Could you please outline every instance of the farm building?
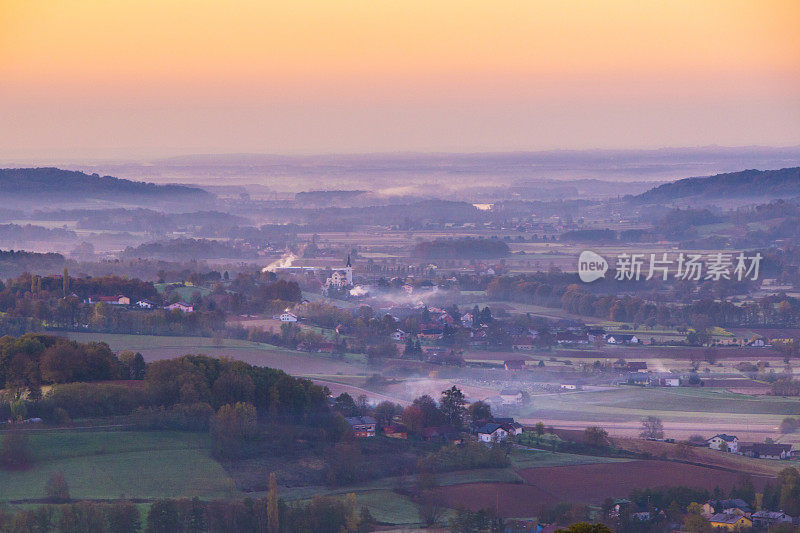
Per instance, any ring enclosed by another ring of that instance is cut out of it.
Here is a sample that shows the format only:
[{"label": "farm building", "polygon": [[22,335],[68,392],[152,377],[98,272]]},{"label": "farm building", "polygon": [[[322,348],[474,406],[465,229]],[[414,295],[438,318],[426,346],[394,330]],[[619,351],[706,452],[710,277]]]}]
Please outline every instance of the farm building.
[{"label": "farm building", "polygon": [[756,443],[744,443],[739,448],[739,452],[749,457],[769,459],[788,459],[792,457],[792,444],[778,444]]},{"label": "farm building", "polygon": [[151,309],[155,307],[155,304],[149,300],[145,299],[136,302],[136,305],[140,308],[147,309]]}]

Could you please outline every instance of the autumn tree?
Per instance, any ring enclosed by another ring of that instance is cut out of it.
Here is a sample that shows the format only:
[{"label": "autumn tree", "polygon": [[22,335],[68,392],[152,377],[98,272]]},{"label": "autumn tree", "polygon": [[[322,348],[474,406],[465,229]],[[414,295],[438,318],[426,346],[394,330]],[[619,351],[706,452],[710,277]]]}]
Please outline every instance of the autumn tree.
[{"label": "autumn tree", "polygon": [[257,433],[257,416],[255,407],[250,403],[239,402],[233,405],[229,404],[221,406],[214,418],[212,424],[212,434],[214,438],[214,450],[219,456],[228,457],[240,456],[244,453],[246,442],[254,437]]},{"label": "autumn tree", "polygon": [[590,426],[585,429],[584,434],[584,438],[587,444],[591,446],[598,447],[606,444],[608,437],[608,432],[601,427],[597,426]]}]

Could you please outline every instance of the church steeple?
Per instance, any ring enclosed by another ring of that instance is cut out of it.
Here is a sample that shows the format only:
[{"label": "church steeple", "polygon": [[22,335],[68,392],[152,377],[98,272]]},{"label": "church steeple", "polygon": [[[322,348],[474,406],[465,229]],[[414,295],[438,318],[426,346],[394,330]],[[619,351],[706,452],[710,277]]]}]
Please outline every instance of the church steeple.
[{"label": "church steeple", "polygon": [[346,267],[352,267],[351,262],[350,254],[347,255]]}]

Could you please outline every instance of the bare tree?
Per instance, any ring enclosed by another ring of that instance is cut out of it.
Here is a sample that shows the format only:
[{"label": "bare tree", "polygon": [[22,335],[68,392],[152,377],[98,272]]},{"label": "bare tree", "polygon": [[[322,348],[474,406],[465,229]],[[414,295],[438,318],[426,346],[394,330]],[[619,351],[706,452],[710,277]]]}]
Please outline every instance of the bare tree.
[{"label": "bare tree", "polygon": [[641,420],[642,430],[640,433],[640,438],[647,438],[660,439],[664,437],[664,430],[662,420],[659,418],[651,415]]}]

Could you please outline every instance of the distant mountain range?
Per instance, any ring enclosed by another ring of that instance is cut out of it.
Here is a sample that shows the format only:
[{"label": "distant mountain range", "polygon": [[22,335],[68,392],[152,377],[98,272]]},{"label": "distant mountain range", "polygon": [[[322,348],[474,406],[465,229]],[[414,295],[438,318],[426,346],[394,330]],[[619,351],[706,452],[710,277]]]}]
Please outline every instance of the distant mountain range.
[{"label": "distant mountain range", "polygon": [[46,167],[42,168],[22,168],[0,169],[0,194],[24,197],[35,196],[57,196],[64,199],[73,198],[89,199],[98,198],[131,198],[161,200],[173,200],[181,198],[196,200],[213,197],[210,193],[200,188],[174,184],[162,185],[81,172]]},{"label": "distant mountain range", "polygon": [[768,198],[790,198],[800,196],[800,167],[794,167],[775,170],[747,170],[704,177],[698,177],[682,179],[656,187],[635,197],[639,201],[643,203],[659,203],[694,197],[706,199],[713,198],[751,198],[755,199]]}]

